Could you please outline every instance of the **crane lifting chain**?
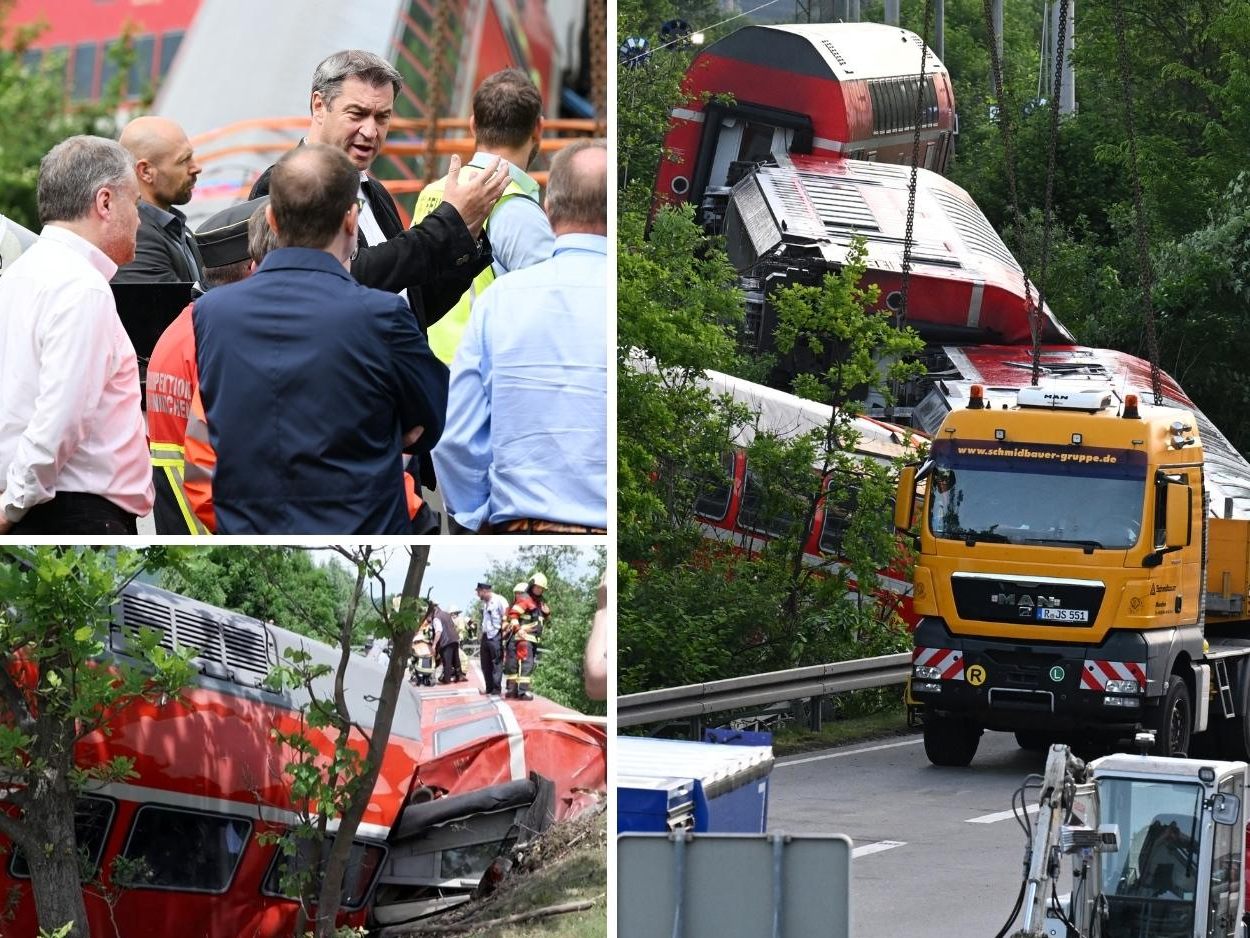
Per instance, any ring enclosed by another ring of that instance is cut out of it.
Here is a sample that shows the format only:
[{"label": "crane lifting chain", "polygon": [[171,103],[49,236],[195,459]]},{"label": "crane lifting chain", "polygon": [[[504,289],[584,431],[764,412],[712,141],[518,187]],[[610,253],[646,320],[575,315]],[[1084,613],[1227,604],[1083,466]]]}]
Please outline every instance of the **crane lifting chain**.
[{"label": "crane lifting chain", "polygon": [[1153,298],[1153,270],[1149,252],[1148,237],[1134,125],[1132,87],[1122,4],[1122,0],[1113,0],[1112,4],[1121,79],[1125,129],[1128,145],[1129,165],[1134,203],[1136,236],[1139,259],[1139,276],[1144,306],[1146,340],[1151,369],[1151,388],[1156,406],[1163,404],[1162,385]]},{"label": "crane lifting chain", "polygon": [[914,128],[905,232],[899,307],[896,313],[896,327],[901,329],[905,322],[907,314],[911,268],[911,261],[921,133],[924,115],[924,107],[927,78],[926,74],[929,30],[933,0],[925,0],[923,23],[923,31],[921,35],[921,57],[914,120]]},{"label": "crane lifting chain", "polygon": [[1041,314],[1044,307],[1044,295],[1048,281],[1047,275],[1053,212],[1053,195],[1062,86],[1064,66],[1068,12],[1070,0],[1058,0],[1060,7],[1058,27],[1055,39],[1055,66],[1049,104],[1050,113],[1047,174],[1045,183],[1043,236],[1040,257],[1038,299],[1036,308],[1030,307],[1030,321],[1032,337],[1032,385],[1037,386],[1040,377]]},{"label": "crane lifting chain", "polygon": [[1031,383],[1036,387],[1040,378],[1041,327],[1044,289],[1049,256],[1053,197],[1053,182],[1055,173],[1058,131],[1059,99],[1067,25],[1068,3],[1062,1],[1058,31],[1055,79],[1050,102],[1050,133],[1044,203],[1044,219],[1039,290],[1036,304],[1033,298],[1032,284],[1027,273],[1023,234],[1024,229],[1018,194],[1014,141],[1012,135],[1012,113],[1005,94],[1002,62],[999,56],[994,27],[991,0],[983,0],[983,14],[991,62],[992,81],[998,110],[997,121],[1004,144],[1004,161],[1007,169],[1009,196],[1013,221],[1017,235],[1017,248],[1021,255],[1021,267],[1031,334]]}]

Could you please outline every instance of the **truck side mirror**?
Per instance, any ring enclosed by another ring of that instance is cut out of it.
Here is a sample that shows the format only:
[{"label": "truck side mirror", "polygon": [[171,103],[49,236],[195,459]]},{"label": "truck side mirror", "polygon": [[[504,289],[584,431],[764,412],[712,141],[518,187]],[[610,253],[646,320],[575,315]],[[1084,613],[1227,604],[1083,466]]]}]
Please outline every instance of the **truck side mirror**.
[{"label": "truck side mirror", "polygon": [[1241,813],[1240,800],[1236,795],[1220,792],[1213,795],[1212,802],[1213,819],[1215,823],[1222,825],[1230,825],[1238,823]]},{"label": "truck side mirror", "polygon": [[1190,487],[1185,483],[1168,481],[1166,494],[1165,545],[1168,550],[1188,546],[1191,539],[1191,506]]},{"label": "truck side mirror", "polygon": [[908,532],[913,525],[914,504],[916,490],[916,480],[918,465],[905,465],[900,469],[894,508],[894,524],[896,529],[902,532]]}]

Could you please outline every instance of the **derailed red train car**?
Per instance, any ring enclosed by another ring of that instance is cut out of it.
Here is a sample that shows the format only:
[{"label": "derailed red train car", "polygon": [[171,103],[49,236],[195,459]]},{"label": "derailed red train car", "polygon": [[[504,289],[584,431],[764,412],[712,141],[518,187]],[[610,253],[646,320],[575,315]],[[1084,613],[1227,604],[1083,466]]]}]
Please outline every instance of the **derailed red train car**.
[{"label": "derailed red train car", "polygon": [[[764,486],[748,457],[748,448],[758,433],[789,439],[826,428],[833,415],[833,408],[736,377],[707,371],[706,386],[717,396],[726,396],[751,411],[752,423],[739,428],[731,449],[723,455],[721,484],[703,490],[693,506],[703,535],[736,551],[755,554],[770,540],[790,534],[795,519],[770,509],[763,496]],[[823,493],[809,527],[802,535],[804,565],[832,572],[845,568],[844,539],[859,508],[859,483],[853,471],[843,476],[835,469],[821,479]],[[916,446],[928,441],[906,428],[865,416],[850,417],[850,425],[857,437],[853,451],[853,463],[873,462],[885,465],[914,456]],[[901,567],[878,570],[872,601],[882,610],[900,617],[910,629],[915,623],[908,570]],[[860,587],[852,576],[847,585],[855,592]],[[890,523],[889,511],[880,518],[883,527]]]},{"label": "derailed red train car", "polygon": [[[697,54],[682,85],[687,102],[673,111],[663,147],[670,158],[661,163],[656,184],[657,202],[701,202],[706,191],[734,183],[734,165],[776,160],[792,154],[829,158],[842,156],[878,162],[911,163],[922,40],[910,31],[874,23],[814,24],[754,25],[739,29]],[[953,152],[954,98],[948,72],[931,50],[927,53],[920,124],[920,165],[943,173]]]},{"label": "derailed red train car", "polygon": [[[300,720],[309,696],[299,691],[277,693],[264,687],[265,678],[291,648],[303,649],[317,662],[337,664],[338,650],[289,631],[142,584],[132,584],[120,598],[107,640],[108,654],[128,660],[128,640],[141,626],[161,631],[163,646],[194,649],[201,674],[175,701],[127,707],[109,729],[80,742],[78,764],[92,765],[120,755],[134,759],[135,779],[100,787],[80,797],[77,821],[78,842],[100,882],[111,885],[115,858],[124,858],[133,871],[111,910],[104,898],[89,890],[86,899],[92,934],[138,934],[176,938],[225,938],[290,935],[298,903],[281,892],[281,849],[261,836],[282,833],[299,820],[284,767],[291,758],[271,738],[272,731],[306,732],[324,753],[332,750],[331,738]],[[549,701],[515,702],[483,697],[474,689],[424,691],[404,685],[381,770],[357,836],[338,914],[341,925],[399,924],[466,901],[496,857],[517,841],[584,809],[606,789],[605,732]],[[33,935],[37,929],[28,871],[20,852],[9,850],[0,869],[0,890],[13,897],[11,933]],[[366,732],[372,727],[383,667],[354,655],[347,670],[348,703]]]}]

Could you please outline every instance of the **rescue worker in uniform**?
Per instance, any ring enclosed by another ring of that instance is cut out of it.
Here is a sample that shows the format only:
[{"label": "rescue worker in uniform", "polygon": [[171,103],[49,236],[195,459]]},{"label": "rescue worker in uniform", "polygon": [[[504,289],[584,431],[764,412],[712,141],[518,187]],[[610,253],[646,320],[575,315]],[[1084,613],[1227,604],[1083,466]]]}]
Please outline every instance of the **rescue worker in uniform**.
[{"label": "rescue worker in uniform", "polygon": [[535,645],[542,632],[541,612],[528,592],[529,583],[518,583],[514,588],[514,602],[508,611],[505,632],[505,696],[525,700],[533,699],[531,690]]},{"label": "rescue worker in uniform", "polygon": [[547,577],[542,572],[537,572],[531,576],[527,585],[526,594],[534,605],[539,620],[544,624],[550,618],[551,610],[543,598],[544,593],[548,586]]},{"label": "rescue worker in uniform", "polygon": [[455,623],[451,615],[432,603],[427,612],[425,622],[433,628],[434,636],[435,653],[442,665],[442,673],[438,680],[439,684],[462,682],[467,679],[461,668],[459,652],[460,637]]},{"label": "rescue worker in uniform", "polygon": [[[150,357],[146,387],[149,441],[155,492],[154,521],[157,534],[206,534],[213,529],[196,516],[185,489],[185,455],[184,445],[190,405],[198,384],[192,314],[193,304],[188,304],[160,337]],[[206,220],[196,235],[204,266],[200,284],[206,291],[240,281],[251,274],[277,242],[263,215],[267,196],[229,207]]]}]

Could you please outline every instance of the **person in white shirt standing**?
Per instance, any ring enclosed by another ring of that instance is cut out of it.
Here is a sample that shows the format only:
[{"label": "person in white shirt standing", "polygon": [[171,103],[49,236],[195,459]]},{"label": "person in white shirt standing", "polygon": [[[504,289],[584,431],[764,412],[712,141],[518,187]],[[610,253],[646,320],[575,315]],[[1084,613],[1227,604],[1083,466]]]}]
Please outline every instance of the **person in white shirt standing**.
[{"label": "person in white shirt standing", "polygon": [[493,593],[492,585],[485,582],[479,582],[476,587],[478,597],[482,604],[481,618],[480,665],[485,683],[484,694],[499,696],[502,690],[501,682],[502,674],[502,645],[501,636],[503,623],[507,610],[507,603],[503,598]]},{"label": "person in white shirt standing", "polygon": [[132,157],[115,141],[80,134],[62,141],[41,160],[37,190],[38,211],[43,228],[40,239],[0,276],[0,534],[136,534],[136,518],[152,510],[153,492],[135,351],[119,320],[109,282],[119,266],[134,258],[140,195]]}]

